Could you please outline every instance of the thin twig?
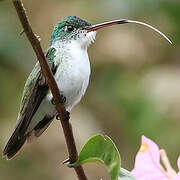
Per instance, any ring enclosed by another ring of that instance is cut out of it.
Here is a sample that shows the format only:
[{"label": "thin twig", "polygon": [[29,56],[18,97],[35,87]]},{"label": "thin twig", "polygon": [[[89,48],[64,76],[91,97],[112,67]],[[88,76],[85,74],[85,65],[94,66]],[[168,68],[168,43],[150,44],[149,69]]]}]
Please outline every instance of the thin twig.
[{"label": "thin twig", "polygon": [[[54,78],[47,62],[40,44],[40,42],[36,35],[33,32],[26,14],[25,9],[21,0],[12,0],[22,25],[25,33],[33,48],[36,54],[38,60],[40,64],[42,73],[45,77],[47,83],[52,93],[57,112],[60,118],[62,127],[63,127],[64,135],[66,140],[69,156],[69,161],[72,163],[76,162],[78,158],[77,150],[76,148],[72,130],[72,127],[69,121],[69,117],[67,112],[65,108],[60,102],[62,102],[61,100],[61,96],[56,82]],[[80,180],[87,180],[87,178],[85,175],[83,168],[80,166],[74,168],[79,179]]]}]

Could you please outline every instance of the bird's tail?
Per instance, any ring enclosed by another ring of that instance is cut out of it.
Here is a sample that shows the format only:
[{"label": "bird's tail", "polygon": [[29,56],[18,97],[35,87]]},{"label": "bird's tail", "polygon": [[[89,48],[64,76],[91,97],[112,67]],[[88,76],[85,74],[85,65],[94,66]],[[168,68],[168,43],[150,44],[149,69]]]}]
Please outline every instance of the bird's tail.
[{"label": "bird's tail", "polygon": [[3,151],[3,156],[6,156],[7,159],[11,159],[20,149],[22,147],[26,140],[26,136],[25,135],[21,136],[23,135],[20,136],[20,126],[17,126],[14,131],[7,143]]},{"label": "bird's tail", "polygon": [[22,130],[23,123],[18,124],[15,129],[7,143],[3,151],[3,156],[6,156],[7,159],[9,159],[13,158],[18,151],[19,151],[26,141],[26,139],[29,143],[31,140],[29,139],[33,139],[32,136],[37,137],[39,137],[47,128],[52,121],[54,117],[54,115],[52,116],[45,116],[35,127],[32,131],[26,134],[25,131],[23,133]]}]

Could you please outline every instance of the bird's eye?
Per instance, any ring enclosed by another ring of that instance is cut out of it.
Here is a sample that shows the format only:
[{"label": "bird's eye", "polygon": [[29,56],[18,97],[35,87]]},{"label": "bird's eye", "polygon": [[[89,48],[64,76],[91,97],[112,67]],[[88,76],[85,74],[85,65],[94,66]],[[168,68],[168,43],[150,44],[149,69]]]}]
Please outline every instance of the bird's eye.
[{"label": "bird's eye", "polygon": [[66,26],[65,27],[65,31],[68,32],[72,32],[74,29],[74,27],[70,25]]}]

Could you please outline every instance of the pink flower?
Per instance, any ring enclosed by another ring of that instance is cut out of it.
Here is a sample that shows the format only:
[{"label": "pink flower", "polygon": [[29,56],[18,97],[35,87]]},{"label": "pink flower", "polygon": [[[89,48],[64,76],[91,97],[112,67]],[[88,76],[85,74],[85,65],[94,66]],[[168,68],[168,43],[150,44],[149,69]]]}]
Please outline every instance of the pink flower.
[{"label": "pink flower", "polygon": [[[137,180],[170,180],[168,179],[175,180],[180,180],[180,172],[176,173],[174,169],[171,166],[166,154],[165,150],[161,149],[160,151],[159,148],[153,141],[149,139],[144,136],[142,136],[142,139],[141,146],[136,156],[134,169],[132,170],[132,174],[135,176]],[[179,155],[178,162],[178,167],[180,171],[180,157]],[[163,166],[160,163],[160,158],[165,168],[164,170]]]}]

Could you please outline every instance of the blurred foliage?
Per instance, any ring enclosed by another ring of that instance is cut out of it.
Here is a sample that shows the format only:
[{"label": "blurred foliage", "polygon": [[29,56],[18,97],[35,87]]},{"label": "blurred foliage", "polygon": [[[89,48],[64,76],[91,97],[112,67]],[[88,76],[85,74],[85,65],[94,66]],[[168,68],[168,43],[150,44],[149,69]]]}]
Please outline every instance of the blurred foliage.
[{"label": "blurred foliage", "polygon": [[[180,135],[179,137],[180,117],[180,60],[180,2],[177,0],[129,0],[93,1],[76,0],[72,1],[58,0],[43,0],[33,1],[23,0],[24,4],[31,22],[32,27],[37,34],[41,36],[41,41],[44,51],[48,46],[54,25],[67,15],[76,15],[84,18],[94,24],[109,20],[121,18],[126,18],[143,21],[155,26],[167,35],[173,42],[172,46],[157,34],[146,28],[139,25],[132,24],[115,26],[98,32],[96,42],[90,47],[89,52],[92,68],[92,73],[89,87],[85,96],[77,107],[72,111],[72,121],[76,139],[79,149],[92,134],[103,133],[111,137],[120,151],[123,166],[130,170],[132,169],[136,152],[140,143],[140,138],[142,134],[146,135],[154,140],[163,148],[167,149],[168,155],[175,165],[177,157],[180,153]],[[0,123],[0,149],[2,150],[4,145],[13,129],[19,108],[19,104],[24,84],[27,77],[36,62],[35,56],[29,43],[24,35],[19,35],[22,29],[11,1],[1,1],[0,6],[0,86],[0,112],[1,116]],[[16,158],[10,161],[4,159],[0,159],[0,180],[37,179],[42,179],[46,180],[53,179],[73,179],[75,175],[72,169],[69,169],[60,163],[67,157],[67,152],[62,132],[58,122],[54,122],[51,126],[36,142],[31,145],[26,145]],[[105,166],[85,165],[85,169],[89,179],[107,179]]]}]

